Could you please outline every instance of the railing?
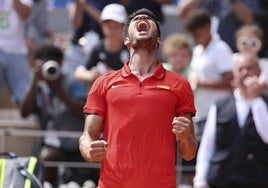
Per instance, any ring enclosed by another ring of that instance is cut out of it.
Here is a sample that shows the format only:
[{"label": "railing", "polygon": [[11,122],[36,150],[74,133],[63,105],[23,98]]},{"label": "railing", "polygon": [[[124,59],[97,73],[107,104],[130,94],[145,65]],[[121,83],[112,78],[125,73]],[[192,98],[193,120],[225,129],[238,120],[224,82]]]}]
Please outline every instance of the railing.
[{"label": "railing", "polygon": [[[35,130],[31,130],[27,129],[23,130],[17,130],[10,128],[1,128],[0,131],[0,144],[1,142],[0,148],[0,152],[6,152],[6,146],[5,148],[6,140],[5,142],[6,137],[10,136],[31,137],[48,137],[53,136],[71,138],[77,138],[81,136],[82,132],[78,131],[53,131]],[[84,167],[93,168],[100,168],[100,164],[98,163],[77,162],[52,161],[43,161],[44,165],[49,167],[62,166],[76,168],[86,168]]]},{"label": "railing", "polygon": [[[51,131],[37,130],[21,129],[19,130],[11,128],[0,128],[0,152],[4,152],[6,151],[5,144],[6,140],[5,142],[6,137],[12,136],[17,137],[45,137],[54,136],[70,138],[75,138],[79,137],[83,133],[79,131]],[[100,163],[79,162],[61,161],[44,161],[43,164],[48,167],[58,167],[59,169],[66,168],[100,168]],[[194,166],[182,166],[180,157],[178,154],[177,160],[177,164],[175,168],[177,173],[177,178],[178,184],[180,184],[182,180],[182,171],[187,172],[194,172],[195,168]]]}]

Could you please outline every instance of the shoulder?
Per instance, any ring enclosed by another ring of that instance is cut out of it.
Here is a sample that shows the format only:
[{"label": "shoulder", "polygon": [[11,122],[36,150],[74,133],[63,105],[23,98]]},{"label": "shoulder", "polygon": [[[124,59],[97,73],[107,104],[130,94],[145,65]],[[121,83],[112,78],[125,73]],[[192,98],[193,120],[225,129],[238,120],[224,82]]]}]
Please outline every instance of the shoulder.
[{"label": "shoulder", "polygon": [[184,81],[183,82],[187,80],[183,77],[183,76],[168,69],[165,69],[166,73],[166,78],[171,79],[172,81],[172,79],[180,81]]},{"label": "shoulder", "polygon": [[95,80],[94,85],[101,85],[103,87],[109,87],[113,81],[119,77],[121,77],[121,75],[120,70],[115,70],[117,71],[111,71],[101,76]]},{"label": "shoulder", "polygon": [[200,54],[203,50],[203,49],[202,45],[199,44],[197,45],[193,48],[193,55]]},{"label": "shoulder", "polygon": [[228,108],[229,109],[228,107],[231,105],[232,105],[236,102],[235,101],[234,95],[231,95],[227,96],[223,98],[218,99],[215,103],[215,105],[217,109],[217,111],[218,113],[224,109]]},{"label": "shoulder", "polygon": [[181,92],[181,91],[185,92],[189,92],[192,93],[192,90],[190,84],[186,78],[182,75],[176,73],[168,70],[164,70],[166,71],[165,76],[165,81],[172,89],[172,90]]},{"label": "shoulder", "polygon": [[232,51],[228,44],[224,41],[223,41],[216,33],[214,37],[213,35],[212,44],[211,42],[213,50],[216,50],[222,52],[222,51],[225,52],[232,54]]}]

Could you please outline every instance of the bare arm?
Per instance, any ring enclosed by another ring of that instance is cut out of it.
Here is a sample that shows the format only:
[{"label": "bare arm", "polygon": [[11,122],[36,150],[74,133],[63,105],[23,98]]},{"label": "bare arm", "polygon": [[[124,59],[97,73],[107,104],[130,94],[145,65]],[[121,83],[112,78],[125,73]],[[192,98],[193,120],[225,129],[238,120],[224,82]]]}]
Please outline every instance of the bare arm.
[{"label": "bare arm", "polygon": [[84,0],[76,0],[76,2],[72,4],[71,5],[69,10],[69,14],[72,22],[75,28],[80,28],[82,24],[83,20],[83,11],[86,11],[89,16],[93,18],[96,22],[99,22],[101,12],[91,5],[86,3]]},{"label": "bare arm", "polygon": [[235,2],[231,3],[230,4],[237,19],[243,24],[252,24],[254,20],[254,16],[253,13],[250,8],[246,6],[243,2],[239,1],[233,1]]},{"label": "bare arm", "polygon": [[79,148],[82,156],[86,161],[93,162],[98,162],[102,161],[105,157],[106,155],[106,151],[108,144],[107,142],[103,140],[99,140],[100,138],[101,130],[102,132],[104,118],[100,116],[91,114],[87,116],[85,122],[84,130],[79,140]]},{"label": "bare arm", "polygon": [[37,83],[42,77],[42,73],[41,71],[42,67],[42,63],[40,60],[40,63],[36,62],[35,62],[33,67],[32,68],[32,79],[24,95],[23,99],[20,103],[20,112],[22,117],[26,117],[30,115],[34,110],[35,101],[35,97],[36,91]]},{"label": "bare arm", "polygon": [[16,10],[20,18],[25,21],[27,19],[28,19],[29,16],[31,12],[31,7],[25,4],[21,3],[21,1],[19,0],[13,0],[13,3],[14,7]]},{"label": "bare arm", "polygon": [[78,1],[77,2],[70,5],[69,12],[70,18],[72,23],[74,27],[78,29],[81,26],[82,22],[82,5],[79,4]]},{"label": "bare arm", "polygon": [[226,72],[222,74],[222,79],[217,81],[211,81],[209,82],[198,81],[197,86],[198,87],[208,88],[213,89],[230,90],[231,92],[232,88],[231,82],[233,77],[231,72]]},{"label": "bare arm", "polygon": [[174,134],[175,134],[179,144],[179,152],[183,159],[184,158],[186,160],[190,160],[194,158],[196,154],[198,145],[198,142],[195,136],[194,132],[194,128],[191,114],[185,114],[185,115],[173,118],[173,128],[172,130]]},{"label": "bare arm", "polygon": [[90,4],[86,4],[84,8],[84,9],[88,14],[88,15],[92,17],[94,21],[95,20],[98,24],[100,20],[101,11],[100,11],[91,5]]},{"label": "bare arm", "polygon": [[89,83],[94,82],[100,75],[101,77],[101,74],[97,68],[98,67],[93,67],[89,70],[85,69],[87,68],[83,66],[78,66],[80,67],[77,67],[74,73],[74,77],[76,80],[83,81]]},{"label": "bare arm", "polygon": [[200,3],[200,0],[180,0],[177,6],[177,16],[183,18],[185,18],[187,14],[198,7]]},{"label": "bare arm", "polygon": [[36,77],[33,77],[33,78],[27,90],[26,91],[22,101],[21,100],[19,107],[20,105],[20,113],[22,117],[26,117],[30,115],[34,110],[35,93],[36,89],[36,85],[37,81]]}]

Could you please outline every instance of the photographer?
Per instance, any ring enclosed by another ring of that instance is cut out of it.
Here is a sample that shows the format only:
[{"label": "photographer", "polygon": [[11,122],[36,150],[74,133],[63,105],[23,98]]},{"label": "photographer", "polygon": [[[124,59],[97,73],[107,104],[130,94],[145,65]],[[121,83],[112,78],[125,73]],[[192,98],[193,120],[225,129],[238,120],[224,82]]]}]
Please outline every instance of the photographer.
[{"label": "photographer", "polygon": [[[40,128],[43,130],[48,130],[83,131],[83,123],[84,119],[82,111],[84,102],[85,102],[86,92],[82,86],[75,82],[70,82],[67,80],[65,75],[61,74],[61,68],[63,57],[62,49],[48,45],[39,48],[36,52],[35,57],[35,62],[32,68],[32,80],[23,98],[20,110],[23,117],[26,117],[32,113],[36,113],[40,121]],[[36,148],[34,149],[33,154],[38,156],[40,160],[49,161],[82,161],[78,148],[78,138],[73,138],[51,137],[41,139],[39,144],[36,144]],[[56,186],[57,180],[57,168],[45,168],[45,181],[49,182],[54,186]],[[75,179],[83,176],[77,175],[71,180],[76,181],[83,181]]]}]

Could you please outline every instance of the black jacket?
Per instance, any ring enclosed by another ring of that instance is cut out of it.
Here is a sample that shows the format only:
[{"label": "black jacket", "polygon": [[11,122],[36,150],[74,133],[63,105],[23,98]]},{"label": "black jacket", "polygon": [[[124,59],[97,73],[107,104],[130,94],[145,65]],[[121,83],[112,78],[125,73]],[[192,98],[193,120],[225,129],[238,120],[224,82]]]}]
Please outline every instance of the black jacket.
[{"label": "black jacket", "polygon": [[[215,152],[211,160],[208,175],[208,184],[211,186],[238,185],[242,185],[258,187],[268,187],[268,145],[263,142],[256,130],[251,111],[248,116],[244,127],[240,128],[238,124],[234,96],[231,96],[216,103],[217,108],[216,127],[216,143]],[[267,105],[268,106],[268,97],[263,97]]]}]

